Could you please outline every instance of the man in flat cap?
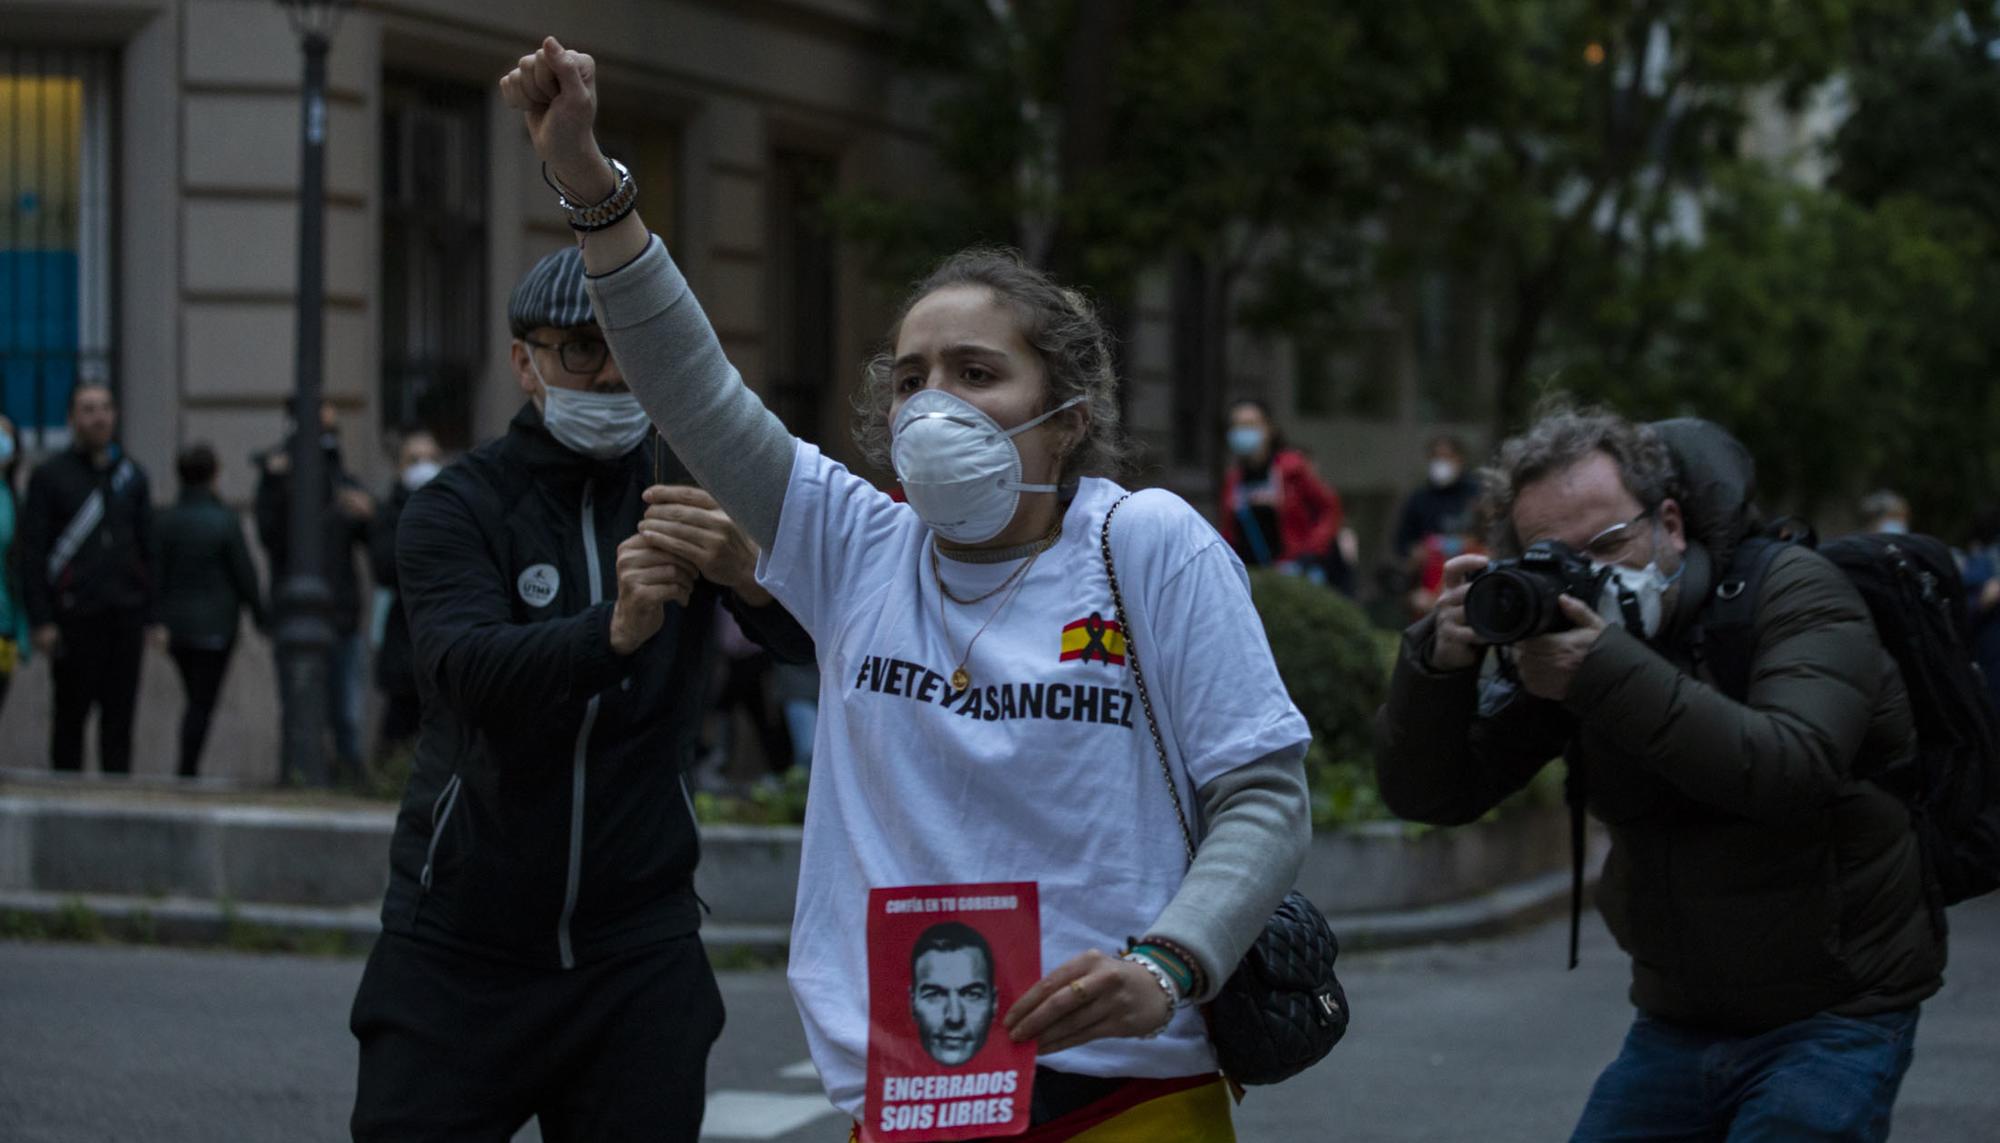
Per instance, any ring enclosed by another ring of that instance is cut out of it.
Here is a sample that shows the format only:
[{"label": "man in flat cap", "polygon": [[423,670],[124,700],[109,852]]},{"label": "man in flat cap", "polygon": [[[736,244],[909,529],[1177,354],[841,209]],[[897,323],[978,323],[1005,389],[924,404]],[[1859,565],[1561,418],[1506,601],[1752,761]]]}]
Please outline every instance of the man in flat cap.
[{"label": "man in flat cap", "polygon": [[810,660],[808,636],[753,580],[757,549],[668,454],[623,380],[588,306],[579,251],[573,247],[541,260],[510,296],[511,360],[526,401],[502,438],[472,451],[411,496],[398,526],[397,565],[423,710],[415,762],[394,835],[382,935],[369,960],[350,1016],[361,1059],[352,1128],[355,1139],[507,1139],[532,1116],[549,1139],[696,1138],[702,1113],[706,1056],[723,1023],[721,1000],[698,935],[697,832],[682,779],[703,715],[716,605],[727,607],[747,633],[786,659]]}]

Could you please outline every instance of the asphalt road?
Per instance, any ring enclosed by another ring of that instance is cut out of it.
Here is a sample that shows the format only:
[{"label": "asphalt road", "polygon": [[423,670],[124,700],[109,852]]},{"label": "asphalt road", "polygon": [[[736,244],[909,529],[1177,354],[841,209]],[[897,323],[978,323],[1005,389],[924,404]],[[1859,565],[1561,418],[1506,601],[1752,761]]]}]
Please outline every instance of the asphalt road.
[{"label": "asphalt road", "polygon": [[[344,1024],[360,961],[131,947],[0,943],[0,1139],[15,1143],[343,1140],[355,1051]],[[1243,1140],[1558,1140],[1564,1138],[1598,1068],[1613,1054],[1628,1020],[1622,958],[1593,919],[1580,970],[1563,971],[1564,933],[1560,923],[1494,942],[1351,957],[1342,972],[1358,1014],[1351,1036],[1323,1065],[1284,1086],[1253,1091],[1237,1113]],[[2000,896],[1955,908],[1953,962],[1945,992],[1926,1005],[1916,1056],[1897,1113],[1897,1137],[1918,1140],[1993,1140],[2000,1104]],[[730,1023],[711,1063],[708,1138],[839,1142],[845,1126],[820,1100],[781,974],[751,971],[724,976]]]}]

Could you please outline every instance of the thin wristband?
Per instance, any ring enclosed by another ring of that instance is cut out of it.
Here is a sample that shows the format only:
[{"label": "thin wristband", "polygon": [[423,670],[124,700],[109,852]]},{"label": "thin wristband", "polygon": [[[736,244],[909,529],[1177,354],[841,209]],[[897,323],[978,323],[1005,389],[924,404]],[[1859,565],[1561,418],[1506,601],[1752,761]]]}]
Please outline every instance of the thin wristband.
[{"label": "thin wristband", "polygon": [[1152,943],[1142,943],[1134,946],[1129,950],[1149,957],[1167,971],[1183,996],[1194,990],[1194,973],[1182,958],[1171,951]]},{"label": "thin wristband", "polygon": [[1179,958],[1186,967],[1192,979],[1192,985],[1186,990],[1189,996],[1201,996],[1207,991],[1207,975],[1198,959],[1184,947],[1175,942],[1156,935],[1149,934],[1141,939],[1140,944],[1153,946]]}]

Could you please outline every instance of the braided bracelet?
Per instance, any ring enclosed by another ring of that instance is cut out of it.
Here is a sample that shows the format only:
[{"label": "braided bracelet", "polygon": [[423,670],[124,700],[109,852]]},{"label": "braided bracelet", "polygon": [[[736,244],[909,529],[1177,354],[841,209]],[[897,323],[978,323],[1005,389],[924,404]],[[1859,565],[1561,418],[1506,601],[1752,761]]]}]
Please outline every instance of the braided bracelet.
[{"label": "braided bracelet", "polygon": [[1136,1037],[1140,1039],[1150,1039],[1158,1037],[1171,1025],[1181,1002],[1181,996],[1172,979],[1162,967],[1144,954],[1133,952],[1122,954],[1121,959],[1139,965],[1152,975],[1168,1001],[1167,1013],[1159,1026]]}]

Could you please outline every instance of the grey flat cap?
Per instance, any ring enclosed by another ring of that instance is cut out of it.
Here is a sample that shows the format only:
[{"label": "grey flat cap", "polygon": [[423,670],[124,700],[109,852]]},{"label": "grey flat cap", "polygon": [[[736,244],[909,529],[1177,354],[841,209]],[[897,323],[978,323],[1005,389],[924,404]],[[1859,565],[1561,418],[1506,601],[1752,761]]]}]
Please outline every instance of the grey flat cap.
[{"label": "grey flat cap", "polygon": [[512,337],[521,337],[537,327],[571,328],[595,322],[584,284],[585,272],[580,247],[570,246],[542,258],[516,286],[509,298],[508,315]]}]

